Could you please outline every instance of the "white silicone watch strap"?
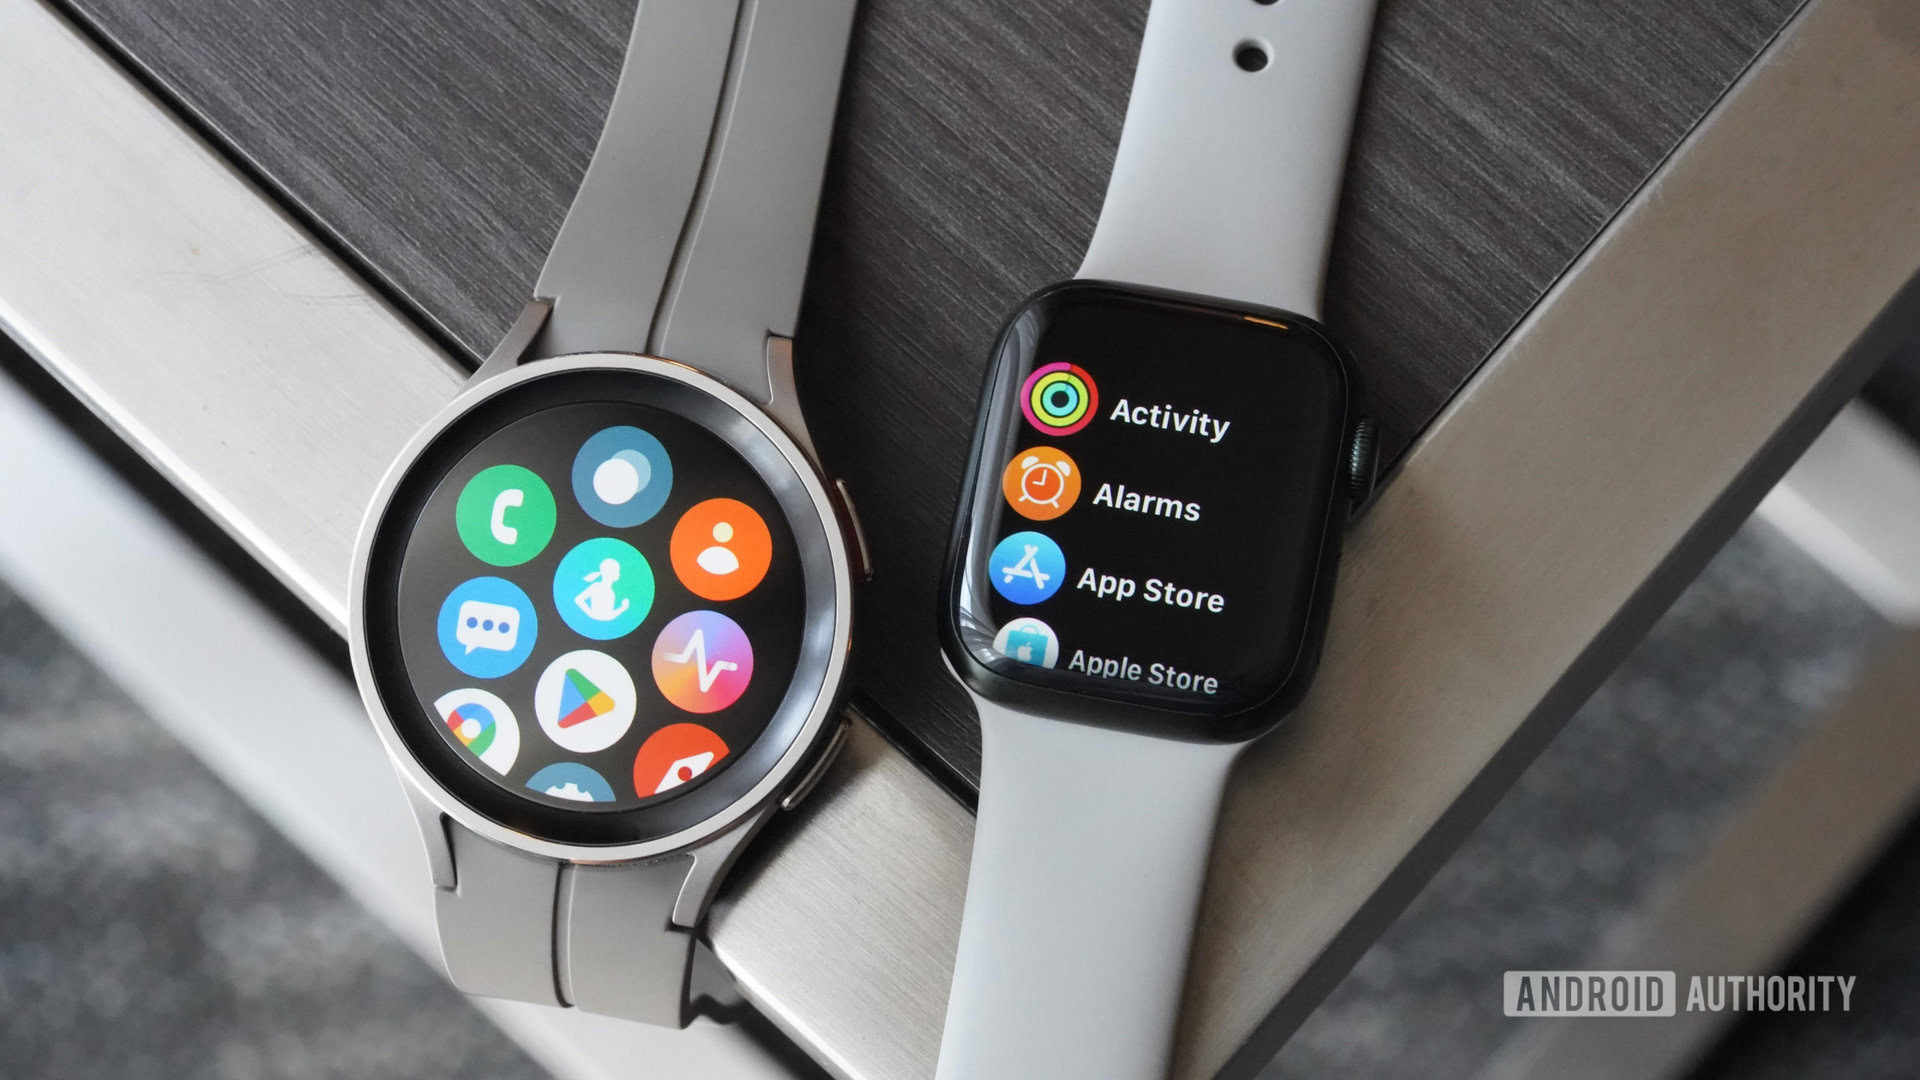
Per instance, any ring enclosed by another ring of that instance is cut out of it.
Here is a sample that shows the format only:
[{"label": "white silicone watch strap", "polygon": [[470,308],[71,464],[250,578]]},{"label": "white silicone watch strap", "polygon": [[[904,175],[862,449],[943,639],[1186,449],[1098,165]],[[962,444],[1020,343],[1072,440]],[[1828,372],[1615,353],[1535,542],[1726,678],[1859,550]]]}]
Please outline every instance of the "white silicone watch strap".
[{"label": "white silicone watch strap", "polygon": [[[1152,0],[1124,129],[1103,209],[1078,277],[1144,285],[1288,310],[1314,318],[1320,317],[1322,281],[1374,12],[1375,0]],[[1263,52],[1268,61],[1257,71],[1244,70],[1236,58],[1242,48]]]},{"label": "white silicone watch strap", "polygon": [[856,0],[640,0],[622,74],[596,152],[536,286],[536,295],[554,303],[535,355],[601,351],[645,352],[698,367],[760,402],[768,400],[767,337],[793,335]]},{"label": "white silicone watch strap", "polygon": [[[1097,728],[1020,713],[976,697],[984,735],[980,799],[968,892],[937,1080],[1161,1080],[1170,1068],[1186,965],[1222,792],[1240,746],[1189,743]],[[1375,8],[1373,0],[1152,0],[1127,117],[1102,213],[1079,277],[1156,287],[1320,317],[1324,270]]]},{"label": "white silicone watch strap", "polygon": [[937,1075],[939,1080],[1158,1080],[1168,1070],[1188,953],[1224,785],[1240,746],[1178,742],[1028,715],[977,698],[983,732],[982,775],[969,886]]}]

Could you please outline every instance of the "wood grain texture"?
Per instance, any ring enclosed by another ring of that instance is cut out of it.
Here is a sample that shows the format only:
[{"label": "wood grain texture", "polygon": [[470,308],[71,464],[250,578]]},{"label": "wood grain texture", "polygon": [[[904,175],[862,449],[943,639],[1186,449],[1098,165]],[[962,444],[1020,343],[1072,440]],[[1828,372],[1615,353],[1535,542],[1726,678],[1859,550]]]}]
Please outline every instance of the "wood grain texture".
[{"label": "wood grain texture", "polygon": [[[1001,317],[1026,293],[1071,273],[1089,237],[1120,125],[1145,6],[1140,0],[866,0],[856,32],[798,345],[802,394],[829,469],[847,479],[859,502],[879,573],[863,597],[855,680],[930,758],[971,779],[977,766],[977,725],[936,657],[934,593],[985,353]],[[1328,286],[1328,319],[1356,354],[1391,453],[1402,447],[1796,8],[1798,0],[1575,0],[1547,5],[1475,0],[1383,0]],[[585,164],[613,83],[632,0],[475,0],[462,4],[353,0],[66,0],[72,13],[138,66],[398,299],[477,357],[518,311]]]}]

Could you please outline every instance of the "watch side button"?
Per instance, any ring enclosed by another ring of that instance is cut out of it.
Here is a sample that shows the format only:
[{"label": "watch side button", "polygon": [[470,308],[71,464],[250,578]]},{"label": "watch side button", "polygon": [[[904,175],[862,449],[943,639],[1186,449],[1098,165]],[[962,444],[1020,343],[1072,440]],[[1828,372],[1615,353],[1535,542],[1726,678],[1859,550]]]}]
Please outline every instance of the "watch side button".
[{"label": "watch side button", "polygon": [[846,532],[851,542],[851,553],[856,564],[853,568],[856,576],[861,582],[870,582],[873,576],[873,569],[869,546],[859,517],[849,490],[844,480],[834,479],[832,487],[835,503],[841,513]]},{"label": "watch side button", "polygon": [[815,760],[800,780],[781,800],[780,807],[783,811],[792,810],[808,797],[839,755],[848,738],[850,722],[844,715],[837,719],[835,731],[828,737],[828,743],[818,754]]},{"label": "watch side button", "polygon": [[1378,464],[1378,446],[1379,440],[1377,423],[1371,417],[1364,417],[1357,421],[1349,439],[1347,458],[1347,484],[1348,494],[1353,506],[1360,507],[1369,501],[1376,487]]}]

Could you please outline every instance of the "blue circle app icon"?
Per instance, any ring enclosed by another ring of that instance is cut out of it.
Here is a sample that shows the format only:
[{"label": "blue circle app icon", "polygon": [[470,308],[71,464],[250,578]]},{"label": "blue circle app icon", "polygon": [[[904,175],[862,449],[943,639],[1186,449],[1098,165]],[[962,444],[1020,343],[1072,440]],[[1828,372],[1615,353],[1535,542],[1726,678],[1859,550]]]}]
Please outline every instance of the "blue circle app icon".
[{"label": "blue circle app icon", "polygon": [[524,785],[530,790],[556,798],[580,802],[612,802],[616,798],[612,786],[599,772],[585,765],[572,762],[559,762],[540,769]]},{"label": "blue circle app icon", "polygon": [[619,529],[638,525],[654,517],[666,503],[672,487],[673,473],[671,461],[663,445],[651,434],[639,428],[625,425],[605,428],[588,438],[576,455],[571,478],[576,499],[587,514],[602,525]]},{"label": "blue circle app icon", "polygon": [[538,621],[533,604],[525,592],[513,583],[497,577],[481,577],[468,580],[455,588],[444,601],[438,617],[438,640],[448,660],[460,671],[475,678],[496,678],[515,671],[531,654],[538,633]]},{"label": "blue circle app icon", "polygon": [[655,594],[655,581],[647,559],[631,545],[619,539],[604,537],[585,541],[571,549],[558,564],[553,581],[553,601],[564,622],[579,635],[594,640],[610,640],[628,634],[640,625],[650,610]]},{"label": "blue circle app icon", "polygon": [[1059,545],[1044,534],[1033,531],[1022,531],[1006,537],[993,550],[989,558],[988,573],[997,592],[1010,602],[1023,605],[1036,604],[1048,599],[1060,588],[1066,573],[1066,563]]}]

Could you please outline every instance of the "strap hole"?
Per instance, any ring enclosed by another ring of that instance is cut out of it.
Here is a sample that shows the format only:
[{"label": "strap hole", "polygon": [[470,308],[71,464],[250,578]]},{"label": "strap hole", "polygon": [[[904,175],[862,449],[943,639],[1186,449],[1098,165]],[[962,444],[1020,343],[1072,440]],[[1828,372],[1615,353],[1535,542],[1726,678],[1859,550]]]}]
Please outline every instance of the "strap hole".
[{"label": "strap hole", "polygon": [[1270,58],[1267,48],[1261,43],[1249,40],[1242,42],[1234,48],[1234,58],[1236,65],[1246,72],[1258,72],[1268,65]]}]

